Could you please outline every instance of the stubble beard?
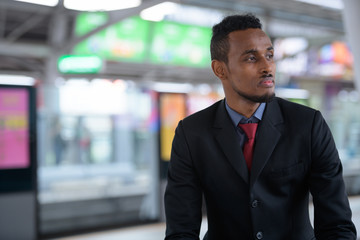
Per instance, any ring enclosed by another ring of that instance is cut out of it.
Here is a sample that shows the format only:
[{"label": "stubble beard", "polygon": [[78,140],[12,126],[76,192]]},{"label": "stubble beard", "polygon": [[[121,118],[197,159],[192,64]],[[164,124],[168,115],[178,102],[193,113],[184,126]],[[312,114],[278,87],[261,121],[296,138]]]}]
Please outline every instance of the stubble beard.
[{"label": "stubble beard", "polygon": [[270,93],[259,96],[253,95],[249,95],[245,93],[240,91],[240,90],[235,89],[236,93],[243,98],[244,98],[252,102],[257,103],[268,103],[272,101],[275,97],[275,92]]}]

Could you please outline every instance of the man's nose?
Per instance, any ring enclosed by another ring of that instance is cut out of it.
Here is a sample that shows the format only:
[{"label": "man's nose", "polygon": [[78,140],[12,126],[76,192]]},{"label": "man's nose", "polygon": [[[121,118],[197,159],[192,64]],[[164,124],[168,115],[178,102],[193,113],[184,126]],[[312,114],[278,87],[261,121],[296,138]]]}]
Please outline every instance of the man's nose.
[{"label": "man's nose", "polygon": [[260,72],[263,73],[272,73],[275,65],[274,61],[271,58],[270,60],[264,57],[261,62],[260,68]]}]

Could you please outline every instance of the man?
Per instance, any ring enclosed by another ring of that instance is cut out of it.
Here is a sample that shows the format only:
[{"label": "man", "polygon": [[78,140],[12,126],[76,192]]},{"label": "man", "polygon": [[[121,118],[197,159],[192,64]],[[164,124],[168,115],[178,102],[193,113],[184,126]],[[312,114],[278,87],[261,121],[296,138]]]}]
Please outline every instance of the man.
[{"label": "man", "polygon": [[[229,16],[213,27],[213,34],[211,42],[212,69],[215,75],[221,80],[225,94],[225,99],[179,122],[173,142],[172,153],[168,171],[168,183],[165,195],[165,207],[167,222],[166,239],[189,240],[198,239],[202,216],[201,210],[203,195],[206,203],[208,224],[207,240],[269,239],[273,240],[342,239],[356,239],[356,231],[351,219],[351,212],[343,183],[341,163],[330,131],[320,112],[276,97],[274,93],[275,77],[274,49],[269,38],[261,29],[261,22],[254,16],[249,14]],[[309,219],[309,191],[312,195],[315,215],[313,228]],[[254,141],[247,126],[251,126],[252,132],[256,132],[254,146],[251,146]]]}]

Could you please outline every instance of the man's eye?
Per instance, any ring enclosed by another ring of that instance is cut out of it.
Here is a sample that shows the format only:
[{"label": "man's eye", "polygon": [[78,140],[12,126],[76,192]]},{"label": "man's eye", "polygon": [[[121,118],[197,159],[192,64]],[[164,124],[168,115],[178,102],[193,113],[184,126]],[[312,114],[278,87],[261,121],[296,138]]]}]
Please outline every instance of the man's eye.
[{"label": "man's eye", "polygon": [[267,57],[269,59],[271,59],[275,56],[272,54],[268,54]]},{"label": "man's eye", "polygon": [[251,56],[247,58],[247,61],[256,61],[256,57],[255,56]]}]

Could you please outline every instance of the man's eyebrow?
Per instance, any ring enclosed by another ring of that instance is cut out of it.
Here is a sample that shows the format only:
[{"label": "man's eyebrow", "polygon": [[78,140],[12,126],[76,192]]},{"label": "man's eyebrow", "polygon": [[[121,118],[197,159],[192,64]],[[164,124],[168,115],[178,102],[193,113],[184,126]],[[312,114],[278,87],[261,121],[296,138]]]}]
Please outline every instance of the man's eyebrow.
[{"label": "man's eyebrow", "polygon": [[245,55],[253,53],[256,53],[258,51],[255,49],[248,49],[250,50],[246,50],[240,55]]},{"label": "man's eyebrow", "polygon": [[[256,49],[247,49],[249,50],[245,50],[241,55],[253,54],[254,53],[258,52],[258,50]],[[268,47],[267,49],[265,50],[270,51],[274,50],[273,46]]]}]

